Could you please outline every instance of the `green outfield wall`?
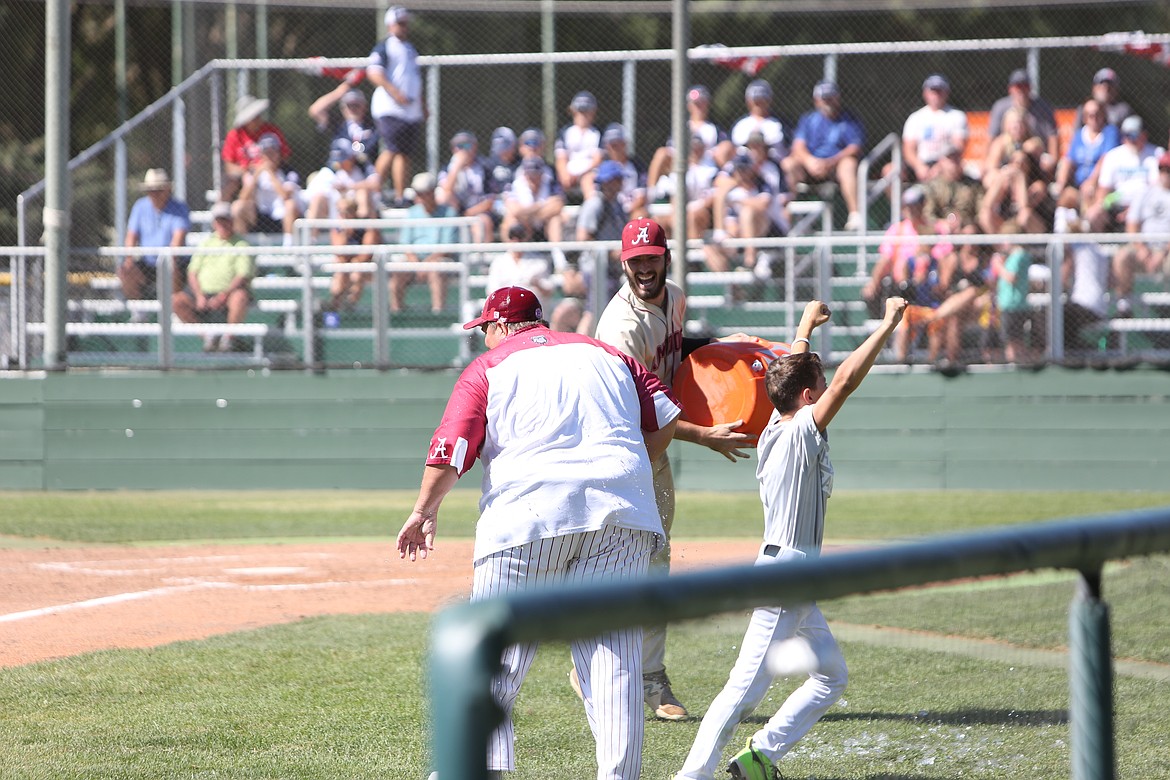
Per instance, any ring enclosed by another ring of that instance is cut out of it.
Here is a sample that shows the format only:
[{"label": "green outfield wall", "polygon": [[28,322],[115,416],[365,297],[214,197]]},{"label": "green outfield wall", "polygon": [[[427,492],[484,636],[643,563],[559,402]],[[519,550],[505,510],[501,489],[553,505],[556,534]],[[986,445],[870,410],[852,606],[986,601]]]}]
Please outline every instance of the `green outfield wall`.
[{"label": "green outfield wall", "polygon": [[[250,371],[221,373],[68,373],[40,377],[10,376],[0,379],[0,488],[33,490],[134,489],[417,488],[427,444],[456,376],[450,372],[340,372],[317,375],[289,372]],[[934,374],[876,374],[869,377],[831,427],[831,446],[840,489],[1170,489],[1170,373],[1148,370],[1120,372],[1050,368],[1036,373],[996,372],[947,378]],[[755,490],[754,461],[734,464],[698,446],[676,443],[671,450],[680,489]],[[479,488],[479,467],[461,479],[461,488]]]}]

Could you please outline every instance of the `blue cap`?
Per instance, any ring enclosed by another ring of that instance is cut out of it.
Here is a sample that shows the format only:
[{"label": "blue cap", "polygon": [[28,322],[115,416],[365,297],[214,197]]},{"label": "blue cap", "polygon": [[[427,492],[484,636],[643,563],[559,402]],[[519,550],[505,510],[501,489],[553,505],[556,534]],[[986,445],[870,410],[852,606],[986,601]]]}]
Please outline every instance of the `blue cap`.
[{"label": "blue cap", "polygon": [[623,126],[619,123],[611,123],[606,127],[601,140],[603,146],[614,141],[622,140],[626,140],[626,134]]},{"label": "blue cap", "polygon": [[749,169],[754,167],[755,162],[752,156],[747,153],[738,153],[732,160],[733,167],[739,169]]},{"label": "blue cap", "polygon": [[928,76],[923,83],[923,90],[928,90],[949,91],[950,87],[949,82],[943,74],[935,73]]},{"label": "blue cap", "polygon": [[583,112],[596,110],[597,106],[597,101],[593,94],[588,91],[579,91],[573,98],[570,104],[570,108],[575,111]]},{"label": "blue cap", "polygon": [[515,133],[510,127],[502,126],[494,130],[491,137],[491,150],[493,154],[498,154],[504,150],[516,147],[517,139]]},{"label": "blue cap", "polygon": [[613,180],[622,178],[623,174],[623,169],[620,163],[613,160],[605,160],[599,166],[595,178],[596,183],[601,184]]},{"label": "blue cap", "polygon": [[762,99],[771,99],[772,95],[772,89],[769,83],[762,79],[756,79],[749,83],[745,91],[745,100],[752,101]]},{"label": "blue cap", "polygon": [[828,80],[823,80],[815,85],[813,92],[814,99],[820,99],[824,100],[840,96],[840,92],[838,87],[835,82]]},{"label": "blue cap", "polygon": [[352,142],[345,138],[337,138],[332,142],[329,154],[329,161],[331,165],[336,165],[343,161],[353,159],[356,155],[352,145]]}]

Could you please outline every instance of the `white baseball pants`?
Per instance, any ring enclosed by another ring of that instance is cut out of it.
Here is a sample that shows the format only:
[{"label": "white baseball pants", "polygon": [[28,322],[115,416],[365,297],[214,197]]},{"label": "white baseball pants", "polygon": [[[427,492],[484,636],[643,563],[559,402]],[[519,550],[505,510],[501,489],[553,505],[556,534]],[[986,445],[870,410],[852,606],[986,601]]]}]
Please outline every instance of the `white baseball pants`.
[{"label": "white baseball pants", "polygon": [[[712,780],[721,766],[722,753],[739,723],[753,712],[766,695],[774,680],[765,663],[767,651],[773,642],[799,637],[805,639],[816,654],[818,665],[799,688],[792,692],[772,718],[752,736],[753,746],[776,764],[801,739],[844,692],[848,677],[845,660],[816,603],[795,606],[758,608],[754,610],[736,662],[722,691],[717,695],[704,716],[692,747],[676,780]],[[777,559],[760,557],[756,563],[775,563]]]},{"label": "white baseball pants", "polygon": [[[655,533],[608,527],[599,530],[539,540],[488,556],[475,562],[472,601],[538,588],[550,584],[582,584],[643,576],[658,540]],[[642,630],[638,626],[571,642],[571,652],[584,696],[587,718],[596,743],[597,780],[636,780],[640,776],[644,725],[642,706]],[[503,653],[501,672],[493,679],[493,694],[505,712],[505,719],[489,738],[487,769],[495,771],[515,770],[514,733],[511,712],[522,683],[531,666],[538,646],[534,643],[511,645]]]}]

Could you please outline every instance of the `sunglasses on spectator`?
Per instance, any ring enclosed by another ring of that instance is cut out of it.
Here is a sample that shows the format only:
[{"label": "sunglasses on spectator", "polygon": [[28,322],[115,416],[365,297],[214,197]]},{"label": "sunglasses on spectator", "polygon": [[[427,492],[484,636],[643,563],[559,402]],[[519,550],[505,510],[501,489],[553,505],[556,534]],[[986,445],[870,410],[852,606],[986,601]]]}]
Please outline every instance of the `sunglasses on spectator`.
[{"label": "sunglasses on spectator", "polygon": [[469,150],[472,148],[472,144],[469,142],[463,142],[455,145],[457,149],[465,150]]},{"label": "sunglasses on spectator", "polygon": [[532,147],[536,147],[541,145],[541,141],[530,139],[523,142],[525,146]]}]

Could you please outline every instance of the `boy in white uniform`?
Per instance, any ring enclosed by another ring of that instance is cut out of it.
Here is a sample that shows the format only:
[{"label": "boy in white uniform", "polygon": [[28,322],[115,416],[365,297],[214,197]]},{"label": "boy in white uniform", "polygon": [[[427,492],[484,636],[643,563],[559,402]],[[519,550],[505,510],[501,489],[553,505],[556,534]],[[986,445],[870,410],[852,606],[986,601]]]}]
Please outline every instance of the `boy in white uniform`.
[{"label": "boy in white uniform", "polygon": [[[832,491],[833,474],[826,429],[847,398],[862,381],[902,317],[907,302],[895,296],[887,300],[884,319],[876,331],[840,365],[828,387],[818,355],[808,352],[811,332],[829,319],[829,310],[819,301],[811,301],[804,311],[790,355],[773,361],[766,372],[766,390],[776,408],[759,439],[757,475],[765,518],[764,540],[756,564],[764,565],[819,556],[823,537],[826,502]],[[712,780],[723,749],[738,724],[753,712],[766,695],[774,679],[764,660],[774,642],[802,638],[815,654],[816,663],[803,685],[791,694],[770,720],[751,737],[746,748],[733,758],[727,768],[734,779],[769,780],[780,777],[775,765],[843,693],[848,677],[843,656],[815,602],[755,608],[737,660],[724,687],[707,710],[686,761],[674,780]]]}]

